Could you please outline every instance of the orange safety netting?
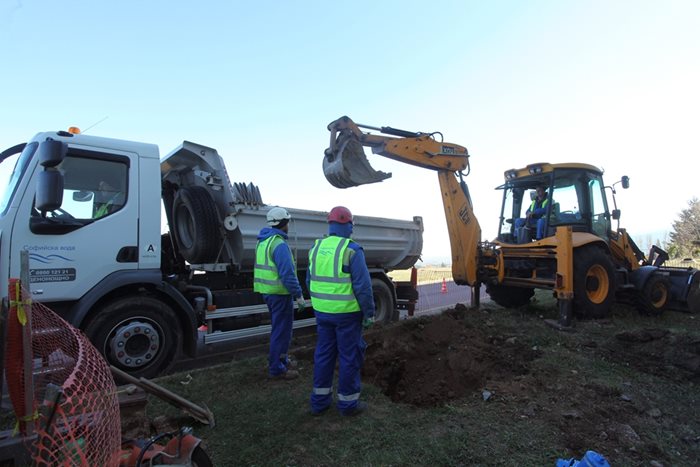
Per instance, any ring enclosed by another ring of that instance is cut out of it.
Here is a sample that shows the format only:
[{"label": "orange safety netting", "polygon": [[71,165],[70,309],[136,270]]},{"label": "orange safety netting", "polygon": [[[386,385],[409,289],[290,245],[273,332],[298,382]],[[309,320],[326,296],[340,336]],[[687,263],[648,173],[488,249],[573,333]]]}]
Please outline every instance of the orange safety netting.
[{"label": "orange safety netting", "polygon": [[[18,428],[22,436],[36,432],[37,436],[30,447],[35,465],[81,465],[98,466],[117,465],[121,442],[121,433],[119,405],[115,384],[109,366],[84,335],[42,304],[31,301],[27,292],[19,286],[19,281],[12,279],[10,285],[10,308],[8,313],[5,364],[9,395],[18,421]],[[32,369],[32,379],[25,379],[25,366]],[[33,386],[33,396],[28,400],[26,388]],[[23,346],[26,338],[31,340],[31,346]],[[24,326],[30,326],[31,333],[23,332]],[[27,356],[24,347],[31,348],[31,355]]]}]

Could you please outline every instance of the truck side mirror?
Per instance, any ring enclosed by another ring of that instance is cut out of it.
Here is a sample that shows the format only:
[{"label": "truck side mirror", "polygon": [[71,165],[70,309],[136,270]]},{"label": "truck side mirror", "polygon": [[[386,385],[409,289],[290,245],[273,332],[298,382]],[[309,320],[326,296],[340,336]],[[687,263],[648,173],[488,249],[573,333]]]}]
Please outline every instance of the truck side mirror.
[{"label": "truck side mirror", "polygon": [[613,220],[619,220],[621,215],[621,211],[618,209],[614,209],[613,211],[612,209],[611,215]]},{"label": "truck side mirror", "polygon": [[61,163],[65,157],[67,152],[67,146],[64,142],[48,139],[42,142],[41,142],[37,151],[38,155],[39,164],[45,168],[50,168],[55,167]]},{"label": "truck side mirror", "polygon": [[629,188],[629,177],[627,176],[622,176],[621,181],[623,189],[625,189]]},{"label": "truck side mirror", "polygon": [[63,176],[59,171],[55,170],[46,170],[39,173],[38,176],[35,201],[35,207],[42,213],[58,209],[62,204],[64,181]]}]

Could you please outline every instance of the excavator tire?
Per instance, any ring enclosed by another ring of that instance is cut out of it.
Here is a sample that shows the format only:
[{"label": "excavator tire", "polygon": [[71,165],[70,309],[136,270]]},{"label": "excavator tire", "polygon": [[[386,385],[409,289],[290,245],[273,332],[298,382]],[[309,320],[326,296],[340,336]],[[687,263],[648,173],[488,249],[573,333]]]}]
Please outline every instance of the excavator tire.
[{"label": "excavator tire", "polygon": [[574,313],[581,318],[602,318],[608,316],[615,299],[615,273],[612,261],[607,253],[598,246],[585,246],[574,250]]},{"label": "excavator tire", "polygon": [[664,312],[669,303],[671,295],[671,283],[665,276],[655,273],[648,278],[643,288],[635,295],[636,307],[641,314],[652,316],[659,316]]},{"label": "excavator tire", "polygon": [[689,290],[687,296],[687,307],[689,312],[693,314],[700,313],[700,274],[696,271],[690,281]]},{"label": "excavator tire", "polygon": [[219,224],[219,217],[214,202],[206,188],[196,186],[179,188],[173,204],[173,212],[174,232],[180,254],[191,264],[209,263],[215,261],[221,242],[218,228]]},{"label": "excavator tire", "polygon": [[519,287],[500,285],[493,285],[489,284],[486,288],[486,291],[494,302],[503,307],[508,308],[515,308],[527,305],[534,294],[534,288]]}]

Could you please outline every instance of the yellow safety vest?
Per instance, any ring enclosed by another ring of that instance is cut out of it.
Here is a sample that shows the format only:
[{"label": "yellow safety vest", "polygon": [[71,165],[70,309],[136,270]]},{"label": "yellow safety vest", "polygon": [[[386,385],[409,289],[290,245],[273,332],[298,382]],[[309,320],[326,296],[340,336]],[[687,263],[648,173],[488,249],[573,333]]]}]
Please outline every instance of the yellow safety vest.
[{"label": "yellow safety vest", "polygon": [[[280,279],[276,264],[272,258],[272,252],[277,245],[281,242],[288,247],[283,238],[279,235],[273,235],[256,244],[256,259],[254,267],[254,291],[264,294],[268,294],[289,295],[289,292]],[[296,265],[292,256],[292,264],[296,272]]]},{"label": "yellow safety vest", "polygon": [[[535,209],[537,200],[536,199],[532,201],[530,208],[530,212],[533,212]],[[548,202],[548,198],[545,198],[542,203],[541,208],[547,207],[546,206]]]},{"label": "yellow safety vest", "polygon": [[317,240],[309,253],[310,294],[313,308],[317,311],[328,313],[347,313],[360,311],[360,306],[353,292],[351,274],[343,272],[343,265],[349,266],[349,257],[352,250],[348,247],[351,241],[347,238],[336,236],[330,236],[323,239]]},{"label": "yellow safety vest", "polygon": [[92,219],[98,219],[107,215],[119,196],[121,195],[118,193],[113,196],[105,203],[101,204],[95,213]]}]

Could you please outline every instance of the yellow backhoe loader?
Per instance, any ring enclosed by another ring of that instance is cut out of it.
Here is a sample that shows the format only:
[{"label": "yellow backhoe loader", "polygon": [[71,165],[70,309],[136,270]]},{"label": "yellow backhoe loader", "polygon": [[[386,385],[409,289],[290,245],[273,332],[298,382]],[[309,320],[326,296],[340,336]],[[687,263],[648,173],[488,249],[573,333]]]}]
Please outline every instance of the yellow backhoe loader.
[{"label": "yellow backhoe loader", "polygon": [[[386,180],[391,174],[373,170],[365,155],[364,146],[368,147],[376,154],[437,172],[451,244],[453,278],[457,284],[470,286],[477,290],[485,283],[487,292],[496,303],[508,307],[522,306],[529,302],[536,288],[552,290],[559,303],[560,321],[549,323],[561,328],[570,326],[573,316],[597,318],[607,316],[614,301],[629,301],[643,313],[657,315],[670,308],[693,312],[700,310],[700,274],[697,269],[662,266],[668,255],[655,245],[647,256],[639,249],[625,229],[619,227],[620,212],[615,203],[616,184],[629,188],[629,177],[623,177],[610,186],[604,184],[601,170],[589,164],[569,163],[561,164],[535,163],[520,169],[507,170],[504,174],[503,197],[498,235],[493,241],[483,241],[465,178],[469,173],[469,154],[464,146],[443,142],[440,132],[416,132],[357,124],[346,116],[329,123],[330,145],[324,154],[323,169],[327,179],[334,187],[345,188]],[[544,189],[545,199],[539,200],[540,216],[536,221],[525,213],[535,207],[534,191],[538,186]],[[611,192],[614,209],[608,210],[606,190]],[[479,293],[472,293],[473,305],[478,305]]]}]

